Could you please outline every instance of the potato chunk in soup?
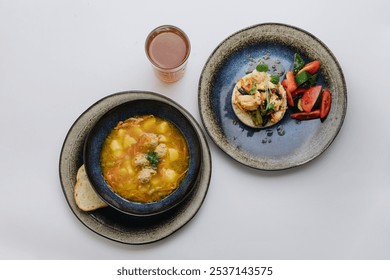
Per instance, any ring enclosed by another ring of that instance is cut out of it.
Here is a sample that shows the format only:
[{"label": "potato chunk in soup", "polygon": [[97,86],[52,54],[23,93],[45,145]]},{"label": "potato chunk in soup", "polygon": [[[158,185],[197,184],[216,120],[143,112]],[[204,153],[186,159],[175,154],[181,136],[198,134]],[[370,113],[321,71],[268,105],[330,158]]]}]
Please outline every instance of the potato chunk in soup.
[{"label": "potato chunk in soup", "polygon": [[181,132],[175,125],[168,121],[152,115],[145,115],[128,119],[117,124],[104,141],[100,157],[100,162],[102,169],[104,179],[114,192],[128,200],[143,203],[149,203],[159,201],[174,191],[179,185],[187,173],[189,162],[189,152],[186,140]]}]

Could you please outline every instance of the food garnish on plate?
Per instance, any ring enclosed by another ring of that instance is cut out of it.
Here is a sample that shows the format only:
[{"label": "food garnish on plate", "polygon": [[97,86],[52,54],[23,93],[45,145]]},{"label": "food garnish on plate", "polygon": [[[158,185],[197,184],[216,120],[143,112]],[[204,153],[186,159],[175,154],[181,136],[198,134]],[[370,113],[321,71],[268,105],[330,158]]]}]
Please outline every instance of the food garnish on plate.
[{"label": "food garnish on plate", "polygon": [[303,60],[299,53],[295,53],[293,65],[293,69],[286,73],[286,77],[281,83],[286,90],[288,106],[294,111],[290,115],[292,119],[303,120],[320,119],[323,121],[330,112],[332,96],[330,90],[322,87],[321,85],[317,84],[317,77],[322,63],[318,60],[314,60],[308,63]]},{"label": "food garnish on plate", "polygon": [[237,82],[234,87],[231,101],[233,110],[240,121],[250,127],[257,128],[263,128],[271,126],[279,122],[283,117],[287,108],[286,90],[279,82],[279,75],[270,75],[268,72],[268,66],[265,64],[259,64],[252,72],[244,76],[239,80]]}]

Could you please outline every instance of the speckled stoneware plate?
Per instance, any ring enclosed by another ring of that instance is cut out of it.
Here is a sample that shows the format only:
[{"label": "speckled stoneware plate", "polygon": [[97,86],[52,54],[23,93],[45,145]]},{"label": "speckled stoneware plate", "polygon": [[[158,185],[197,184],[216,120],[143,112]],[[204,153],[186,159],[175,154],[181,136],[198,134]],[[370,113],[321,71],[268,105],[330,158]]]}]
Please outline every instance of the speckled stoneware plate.
[{"label": "speckled stoneware plate", "polygon": [[[313,160],[328,148],[335,138],[342,126],[345,117],[347,106],[347,90],[342,70],[337,60],[328,47],[313,35],[301,29],[283,24],[269,23],[252,26],[234,33],[217,46],[208,59],[203,69],[199,83],[199,95],[198,99],[201,118],[207,132],[215,143],[226,153],[234,159],[247,166],[262,170],[281,170],[299,166]],[[271,70],[281,75],[282,80],[286,71],[292,69],[293,57],[297,51],[307,63],[318,58],[322,63],[317,83],[331,90],[332,94],[331,110],[327,118],[322,122],[318,119],[298,122],[290,117],[290,111],[287,111],[284,117],[277,125],[264,129],[254,129],[242,124],[234,114],[231,104],[231,97],[233,88],[237,80],[253,69],[260,62],[268,64]]]},{"label": "speckled stoneware plate", "polygon": [[[175,102],[157,93],[141,91],[127,91],[108,96],[98,101],[85,111],[75,122],[70,129],[64,141],[60,156],[59,165],[59,170],[60,180],[64,194],[71,209],[77,218],[88,228],[94,232],[102,236],[115,241],[128,244],[144,244],[154,242],[169,236],[181,228],[191,220],[196,214],[200,208],[206,196],[211,176],[211,158],[209,148],[202,130],[199,126],[196,121],[185,109]],[[131,101],[140,99],[149,99],[166,102],[177,108],[191,122],[199,136],[199,140],[201,144],[202,160],[199,175],[195,184],[195,189],[180,204],[164,213],[146,217],[141,217],[131,216],[109,207],[102,208],[91,212],[84,212],[79,209],[74,201],[73,190],[76,180],[77,169],[83,164],[83,149],[86,136],[97,121],[102,116],[111,109],[118,105]]]}]

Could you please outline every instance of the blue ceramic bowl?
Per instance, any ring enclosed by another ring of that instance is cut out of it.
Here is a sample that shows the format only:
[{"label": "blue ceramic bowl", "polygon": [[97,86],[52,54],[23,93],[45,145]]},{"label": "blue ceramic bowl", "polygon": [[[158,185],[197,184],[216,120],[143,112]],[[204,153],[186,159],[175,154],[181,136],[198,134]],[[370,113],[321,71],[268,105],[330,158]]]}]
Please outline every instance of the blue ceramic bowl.
[{"label": "blue ceramic bowl", "polygon": [[[201,146],[198,135],[193,125],[194,120],[181,106],[169,99],[158,94],[147,92],[134,92],[134,100],[119,104],[107,112],[96,122],[87,136],[84,147],[84,162],[87,175],[92,185],[96,192],[107,204],[116,209],[127,214],[138,216],[148,216],[158,214],[167,211],[182,202],[192,190],[197,180],[202,158]],[[103,142],[118,122],[139,115],[146,115],[151,114],[167,120],[174,124],[183,134],[187,142],[189,149],[189,169],[186,176],[182,181],[177,189],[169,195],[158,202],[146,203],[142,203],[130,201],[114,193],[104,179],[102,174],[102,170],[100,164],[100,154]]]}]

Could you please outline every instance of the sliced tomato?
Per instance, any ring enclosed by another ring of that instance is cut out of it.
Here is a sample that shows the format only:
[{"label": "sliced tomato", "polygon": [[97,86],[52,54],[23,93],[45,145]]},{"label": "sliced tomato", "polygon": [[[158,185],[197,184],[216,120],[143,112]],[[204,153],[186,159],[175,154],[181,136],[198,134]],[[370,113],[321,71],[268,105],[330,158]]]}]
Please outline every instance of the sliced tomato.
[{"label": "sliced tomato", "polygon": [[287,84],[287,91],[291,92],[290,93],[294,92],[297,88],[297,83],[296,85],[295,77],[292,71],[288,71],[286,74]]},{"label": "sliced tomato", "polygon": [[307,63],[297,74],[297,75],[303,71],[305,71],[312,75],[316,73],[319,69],[321,65],[320,60],[314,60],[314,61]]},{"label": "sliced tomato", "polygon": [[281,84],[286,91],[287,87],[287,79],[283,79],[285,80],[282,80]]},{"label": "sliced tomato", "polygon": [[322,93],[322,96],[320,108],[320,118],[322,119],[326,118],[330,110],[331,106],[331,94],[329,90],[328,89],[324,89]]},{"label": "sliced tomato", "polygon": [[319,97],[321,92],[322,86],[318,85],[319,86],[314,86],[306,90],[302,97],[302,108],[305,112],[309,112],[312,111],[313,108],[316,103],[316,102]]},{"label": "sliced tomato", "polygon": [[297,88],[292,94],[291,92],[292,97],[295,97],[301,94],[304,94],[306,92],[307,88]]},{"label": "sliced tomato", "polygon": [[286,97],[288,106],[293,107],[294,107],[295,103],[292,95],[290,91],[288,90],[286,90]]},{"label": "sliced tomato", "polygon": [[308,120],[315,119],[320,117],[320,110],[318,109],[310,112],[301,112],[293,113],[291,114],[291,118],[299,120]]}]

